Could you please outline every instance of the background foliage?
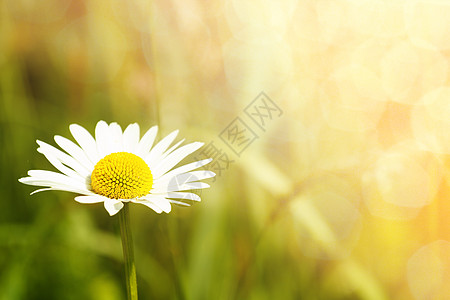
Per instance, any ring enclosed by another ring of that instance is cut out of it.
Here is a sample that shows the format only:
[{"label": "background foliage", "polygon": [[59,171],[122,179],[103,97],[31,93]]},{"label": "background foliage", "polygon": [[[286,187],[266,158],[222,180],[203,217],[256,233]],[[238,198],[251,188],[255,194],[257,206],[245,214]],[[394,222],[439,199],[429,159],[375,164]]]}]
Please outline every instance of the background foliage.
[{"label": "background foliage", "polygon": [[[68,124],[77,123],[93,132],[97,120],[117,121],[124,127],[138,121],[143,131],[158,123],[164,135],[179,127],[187,141],[201,140],[215,145],[233,161],[202,194],[203,202],[190,208],[174,207],[172,213],[159,215],[142,206],[131,207],[140,297],[144,299],[393,299],[445,299],[450,297],[449,189],[450,181],[450,120],[449,51],[450,5],[443,1],[358,1],[354,0],[224,1],[100,1],[78,0],[21,1],[6,0],[0,1],[0,193],[0,299],[124,299],[122,255],[116,217],[109,217],[101,205],[79,205],[69,193],[49,192],[28,196],[32,189],[17,182],[30,169],[48,169],[52,166],[36,150],[35,138],[53,144],[53,135],[69,136]],[[237,116],[253,129],[258,138],[238,157],[219,136]],[[284,113],[268,120],[262,131],[244,111],[263,90]]]}]

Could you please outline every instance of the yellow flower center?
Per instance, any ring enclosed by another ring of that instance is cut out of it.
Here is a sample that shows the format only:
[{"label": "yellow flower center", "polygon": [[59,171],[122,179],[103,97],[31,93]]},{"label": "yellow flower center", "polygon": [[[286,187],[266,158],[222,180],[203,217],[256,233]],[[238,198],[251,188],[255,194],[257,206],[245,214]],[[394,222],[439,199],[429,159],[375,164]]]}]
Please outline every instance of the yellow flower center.
[{"label": "yellow flower center", "polygon": [[96,164],[91,176],[91,186],[94,192],[112,199],[130,199],[147,195],[151,189],[153,184],[153,177],[150,169],[143,159],[134,154],[125,152],[118,152],[107,155]]}]

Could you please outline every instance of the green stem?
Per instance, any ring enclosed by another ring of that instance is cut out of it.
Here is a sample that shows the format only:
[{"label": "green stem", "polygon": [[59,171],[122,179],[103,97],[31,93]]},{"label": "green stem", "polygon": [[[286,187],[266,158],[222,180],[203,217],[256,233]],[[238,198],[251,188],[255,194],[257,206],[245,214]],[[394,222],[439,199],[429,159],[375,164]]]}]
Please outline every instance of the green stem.
[{"label": "green stem", "polygon": [[134,254],[132,237],[129,218],[129,210],[128,203],[124,203],[124,207],[120,210],[119,215],[119,220],[123,251],[125,266],[126,283],[127,293],[127,300],[137,300],[138,298],[137,288],[136,271],[134,258]]}]

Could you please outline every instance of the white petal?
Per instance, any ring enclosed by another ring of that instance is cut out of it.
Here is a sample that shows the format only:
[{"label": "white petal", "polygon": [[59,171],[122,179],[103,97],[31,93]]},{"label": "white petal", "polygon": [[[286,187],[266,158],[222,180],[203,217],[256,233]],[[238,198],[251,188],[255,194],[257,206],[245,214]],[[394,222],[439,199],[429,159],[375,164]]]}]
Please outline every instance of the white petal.
[{"label": "white petal", "polygon": [[160,214],[163,210],[155,204],[152,202],[148,200],[144,199],[134,199],[130,201],[134,202],[132,203],[142,204],[150,208],[156,212],[156,213]]},{"label": "white petal", "polygon": [[[62,173],[70,177],[75,179],[84,181],[84,180],[88,175],[83,176],[77,172],[76,173],[73,169],[69,168],[65,165],[52,154],[48,149],[44,149],[41,147],[37,149],[37,151],[45,156],[50,163]],[[88,172],[83,172],[86,173]]]},{"label": "white petal", "polygon": [[149,152],[153,144],[157,134],[158,128],[158,126],[153,126],[148,130],[140,141],[137,148],[136,155],[140,156],[145,158],[145,157]]},{"label": "white petal", "polygon": [[190,204],[183,202],[169,199],[170,204],[171,203],[180,205],[185,206],[190,206]]},{"label": "white petal", "polygon": [[183,146],[170,154],[163,160],[152,169],[152,174],[154,178],[158,178],[171,169],[187,156],[197,150],[205,144],[203,143],[199,142],[196,142]]},{"label": "white petal", "polygon": [[95,164],[99,159],[99,156],[97,150],[97,146],[95,140],[87,130],[81,126],[76,124],[70,124],[69,128],[73,136],[78,143],[84,151],[91,162]]},{"label": "white petal", "polygon": [[150,152],[145,158],[145,160],[151,169],[156,166],[159,161],[161,155],[167,150],[170,145],[175,139],[179,131],[175,130],[160,141]]},{"label": "white petal", "polygon": [[209,184],[202,182],[193,182],[182,184],[181,185],[175,182],[171,182],[165,187],[152,188],[151,193],[158,194],[172,192],[182,191],[198,189],[209,188]]},{"label": "white petal", "polygon": [[63,186],[53,186],[55,187],[51,187],[39,189],[34,191],[29,194],[32,195],[39,192],[48,191],[52,190],[53,191],[65,191],[79,194],[88,195],[93,195],[94,193],[84,189],[80,189]]},{"label": "white petal", "polygon": [[160,179],[154,181],[153,188],[154,189],[159,189],[157,190],[163,189],[170,185],[178,184],[179,186],[188,183],[199,181],[208,178],[212,177],[216,174],[210,171],[193,171],[191,172],[184,173],[168,178],[170,177],[165,177],[164,180]]},{"label": "white petal", "polygon": [[104,206],[107,211],[110,215],[111,216],[115,215],[117,213],[123,208],[124,204],[120,201],[113,199],[106,198],[104,201]]},{"label": "white petal", "polygon": [[104,121],[99,121],[96,126],[95,131],[95,137],[98,151],[100,159],[111,153],[111,147],[109,133],[109,129],[108,124]]},{"label": "white petal", "polygon": [[168,156],[171,153],[177,148],[178,148],[180,144],[182,144],[185,140],[186,139],[182,139],[162,154],[160,158],[161,160]]},{"label": "white petal", "polygon": [[65,166],[58,160],[53,156],[52,155],[45,152],[40,148],[37,151],[43,154],[51,164],[61,172],[69,177],[73,178],[78,180],[84,178],[77,173],[71,169]]},{"label": "white petal", "polygon": [[213,172],[208,170],[198,170],[200,171],[196,171],[188,172],[195,178],[197,178],[197,180],[201,180],[211,178],[216,176],[217,175]]},{"label": "white petal", "polygon": [[116,199],[124,203],[129,202],[131,202],[131,199]]},{"label": "white petal", "polygon": [[50,171],[38,170],[31,170],[27,172],[30,177],[19,178],[19,181],[25,184],[39,186],[50,187],[59,186],[63,186],[69,188],[74,188],[82,190],[88,190],[88,187],[86,183],[74,178],[58,173]]},{"label": "white petal", "polygon": [[[60,167],[66,171],[62,171],[59,167],[52,163],[54,166],[67,175],[76,177],[77,176],[85,177],[90,175],[89,169],[88,170],[72,157],[66,154],[54,147],[44,142],[37,140],[38,145],[39,144],[40,148],[38,148],[38,152],[42,153],[48,158],[47,156],[51,156],[53,158],[57,160],[57,164],[60,165],[64,164],[65,165]],[[71,169],[67,170],[68,168],[64,166],[69,166]]]},{"label": "white petal", "polygon": [[111,152],[109,153],[114,153],[123,151],[123,146],[122,131],[121,126],[114,122],[109,125],[109,134],[108,138],[110,139],[111,145]]},{"label": "white petal", "polygon": [[123,134],[123,141],[124,151],[132,153],[135,153],[137,149],[137,146],[139,142],[139,137],[140,133],[139,126],[137,123],[133,123],[128,126],[125,130]]},{"label": "white petal", "polygon": [[184,200],[201,201],[201,198],[197,194],[184,192],[170,192],[168,193],[167,194],[167,198],[181,199]]},{"label": "white petal", "polygon": [[82,165],[91,173],[94,168],[95,164],[89,160],[84,151],[77,145],[68,139],[58,135],[54,137],[55,142],[65,151],[77,161]]},{"label": "white petal", "polygon": [[211,162],[212,161],[211,157],[210,159],[206,159],[199,161],[193,162],[183,166],[174,169],[160,177],[158,180],[165,181],[171,180],[171,178],[177,175],[191,171],[201,167]]},{"label": "white petal", "polygon": [[[29,194],[32,195],[39,192],[54,190],[54,188],[41,188],[43,189],[39,189],[34,191]],[[20,179],[19,180],[20,182]]]},{"label": "white petal", "polygon": [[56,182],[67,183],[70,185],[77,185],[81,184],[83,186],[87,186],[87,182],[88,178],[82,178],[78,177],[74,178],[60,173],[46,170],[30,170],[26,173],[31,177],[38,180],[52,181]]},{"label": "white petal", "polygon": [[77,202],[85,204],[96,203],[104,202],[106,200],[105,197],[98,195],[92,195],[88,196],[78,196],[74,198]]},{"label": "white petal", "polygon": [[157,206],[163,211],[167,213],[168,213],[171,211],[171,207],[170,203],[166,197],[157,195],[152,195],[150,194],[141,198],[149,201],[153,203]]}]

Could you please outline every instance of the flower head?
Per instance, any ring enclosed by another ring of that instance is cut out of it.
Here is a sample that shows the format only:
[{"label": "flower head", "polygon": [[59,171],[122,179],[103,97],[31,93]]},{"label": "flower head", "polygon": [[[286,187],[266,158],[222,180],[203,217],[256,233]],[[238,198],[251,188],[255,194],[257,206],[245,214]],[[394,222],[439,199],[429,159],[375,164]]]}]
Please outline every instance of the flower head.
[{"label": "flower head", "polygon": [[49,190],[60,190],[82,194],[74,198],[79,203],[98,203],[103,202],[105,208],[110,215],[116,214],[123,206],[125,201],[146,205],[158,213],[171,211],[171,203],[187,205],[183,200],[189,200],[200,201],[200,197],[188,190],[206,188],[210,186],[200,180],[216,176],[213,172],[205,170],[195,170],[209,163],[213,159],[205,159],[174,168],[178,163],[190,154],[202,147],[203,143],[195,142],[179,147],[183,140],[170,147],[178,134],[178,130],[174,131],[153,146],[158,130],[157,126],[150,128],[140,140],[139,124],[130,124],[123,133],[120,126],[116,123],[108,124],[101,120],[95,127],[95,140],[88,131],[79,125],[73,124],[69,127],[72,134],[78,145],[61,136],[55,136],[55,141],[64,152],[44,142],[37,140],[39,147],[38,152],[42,153],[59,172],[40,170],[28,170],[29,177],[20,178],[19,181],[25,184],[45,187],[31,193]]}]

